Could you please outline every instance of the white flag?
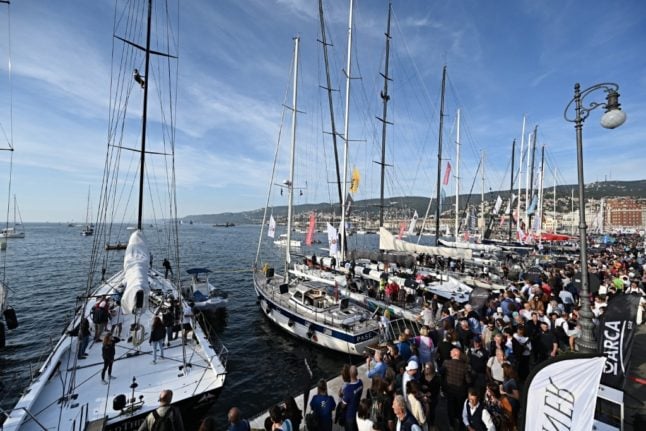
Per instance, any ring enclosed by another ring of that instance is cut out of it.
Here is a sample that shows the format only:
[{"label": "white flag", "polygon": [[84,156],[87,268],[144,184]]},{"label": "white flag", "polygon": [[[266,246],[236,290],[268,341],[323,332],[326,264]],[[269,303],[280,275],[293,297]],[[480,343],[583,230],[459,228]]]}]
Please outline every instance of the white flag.
[{"label": "white flag", "polygon": [[408,230],[408,235],[413,235],[415,230],[416,223],[418,218],[418,214],[417,211],[415,211],[410,223]]},{"label": "white flag", "polygon": [[596,402],[600,381],[606,358],[600,355],[599,357],[579,358],[575,357],[548,362],[544,365],[539,365],[529,383],[526,398],[525,424],[521,429],[534,430],[592,430]]},{"label": "white flag", "polygon": [[515,199],[515,194],[512,194],[511,196],[511,200],[509,201],[504,213],[505,215],[509,215],[510,211],[510,208],[513,203]]},{"label": "white flag", "polygon": [[502,199],[498,194],[493,211],[493,215],[497,215],[499,211],[502,204]]},{"label": "white flag", "polygon": [[336,255],[338,251],[338,244],[337,246],[338,237],[337,230],[329,223],[327,223],[327,228],[329,247],[329,255],[332,256],[336,256]]},{"label": "white flag", "polygon": [[276,223],[275,218],[274,220],[273,215],[271,215],[270,218],[268,230],[268,237],[274,238],[275,237]]}]

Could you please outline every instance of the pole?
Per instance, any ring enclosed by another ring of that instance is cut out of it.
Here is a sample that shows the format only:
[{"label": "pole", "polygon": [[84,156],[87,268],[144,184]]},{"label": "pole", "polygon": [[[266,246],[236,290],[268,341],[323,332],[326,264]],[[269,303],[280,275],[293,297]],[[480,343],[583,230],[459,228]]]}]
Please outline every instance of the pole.
[{"label": "pole", "polygon": [[341,248],[340,252],[341,256],[341,260],[343,260],[345,256],[346,237],[345,232],[346,196],[347,196],[347,168],[349,153],[349,115],[350,93],[351,69],[352,32],[353,0],[350,0],[350,6],[348,22],[347,60],[346,67],[346,89],[345,108],[344,131],[344,153],[343,176],[343,190],[342,201],[341,224]]},{"label": "pole", "polygon": [[583,165],[583,157],[582,128],[584,119],[581,115],[582,106],[580,88],[579,83],[575,83],[574,95],[576,115],[575,122],[577,154],[577,163],[579,206],[579,227],[581,274],[581,291],[580,296],[581,304],[580,317],[581,315],[580,323],[582,331],[581,337],[577,343],[582,353],[591,353],[596,352],[596,345],[593,333],[593,314],[590,307],[589,288],[587,261],[587,227],[585,217],[585,193]]},{"label": "pole", "polygon": [[145,58],[144,87],[142,121],[142,135],[140,165],[140,174],[138,212],[138,217],[137,226],[138,230],[142,230],[143,208],[144,184],[145,155],[146,151],[146,139],[147,117],[147,103],[148,97],[149,75],[150,53],[151,32],[152,12],[152,0],[149,0],[147,23],[146,50]]},{"label": "pole", "polygon": [[444,115],[445,84],[446,82],[446,64],[443,68],[441,96],[438,144],[438,156],[437,154],[438,162],[437,174],[436,207],[436,218],[435,241],[435,245],[439,246],[440,228],[440,211],[441,197],[440,192],[441,182],[442,148],[443,121]]},{"label": "pole", "polygon": [[380,219],[379,226],[383,228],[384,218],[384,191],[385,169],[386,165],[385,161],[386,137],[387,125],[392,123],[387,122],[387,107],[390,97],[388,93],[388,82],[390,79],[388,73],[389,69],[390,33],[391,17],[392,3],[389,3],[387,29],[386,35],[385,63],[384,72],[382,75],[384,79],[384,86],[381,95],[383,106],[382,118],[377,117],[378,120],[382,122],[381,160],[379,164],[381,165],[380,201]]},{"label": "pole", "polygon": [[508,242],[511,242],[512,232],[512,214],[513,196],[514,174],[515,150],[516,141],[514,138],[512,145],[511,171],[510,178],[510,186],[509,209],[509,221],[508,238]]},{"label": "pole", "polygon": [[455,241],[458,242],[459,222],[459,202],[460,162],[460,109],[458,109],[457,112],[456,143],[456,163],[455,186],[456,193],[455,198],[455,212],[454,229],[454,233]]}]

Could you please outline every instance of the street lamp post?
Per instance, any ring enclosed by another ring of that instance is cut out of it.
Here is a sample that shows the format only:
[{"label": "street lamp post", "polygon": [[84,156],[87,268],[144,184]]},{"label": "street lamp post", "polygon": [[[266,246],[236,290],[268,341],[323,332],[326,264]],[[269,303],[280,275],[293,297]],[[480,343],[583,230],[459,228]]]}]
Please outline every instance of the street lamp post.
[{"label": "street lamp post", "polygon": [[[582,91],[580,89],[580,84],[576,83],[574,87],[574,97],[565,108],[564,117],[566,121],[575,123],[577,154],[579,205],[579,216],[580,256],[581,268],[581,288],[580,295],[581,301],[580,322],[582,333],[578,343],[581,352],[592,353],[598,351],[593,332],[593,315],[590,305],[587,256],[587,227],[585,219],[585,212],[583,162],[582,128],[584,120],[588,117],[591,111],[600,106],[605,108],[606,112],[602,117],[601,124],[604,128],[613,129],[623,124],[626,119],[626,114],[621,110],[618,101],[618,85],[613,83],[596,84]],[[583,107],[583,99],[597,90],[603,90],[606,94],[606,103],[590,102],[589,106]],[[568,112],[574,103],[575,118],[568,117]]]}]

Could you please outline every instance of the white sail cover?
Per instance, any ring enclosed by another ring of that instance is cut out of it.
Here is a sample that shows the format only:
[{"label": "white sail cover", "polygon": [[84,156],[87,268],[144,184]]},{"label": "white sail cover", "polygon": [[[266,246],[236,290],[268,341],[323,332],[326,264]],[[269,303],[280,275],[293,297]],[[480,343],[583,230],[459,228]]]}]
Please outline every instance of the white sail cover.
[{"label": "white sail cover", "polygon": [[468,259],[472,259],[472,251],[469,249],[462,249],[419,245],[394,238],[394,235],[381,226],[379,233],[380,237],[380,243],[379,248],[382,250],[390,250],[414,253],[425,253],[435,255],[440,255],[446,257]]},{"label": "white sail cover", "polygon": [[447,247],[450,247],[464,249],[469,249],[479,251],[484,251],[490,253],[492,253],[500,250],[500,247],[490,244],[484,244],[465,242],[448,241],[440,239],[439,243]]},{"label": "white sail cover", "polygon": [[122,296],[121,301],[122,312],[125,314],[131,314],[135,310],[136,300],[136,296],[139,291],[143,291],[143,305],[148,303],[149,284],[147,276],[149,268],[149,251],[142,231],[138,230],[131,234],[125,253],[124,260],[124,280],[126,284],[125,290]]}]

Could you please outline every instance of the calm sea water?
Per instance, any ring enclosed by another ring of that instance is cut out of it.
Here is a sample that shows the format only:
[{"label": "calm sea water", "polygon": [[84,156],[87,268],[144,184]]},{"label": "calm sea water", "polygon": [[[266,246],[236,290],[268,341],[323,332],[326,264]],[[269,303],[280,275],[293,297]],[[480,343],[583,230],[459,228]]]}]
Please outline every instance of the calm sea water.
[{"label": "calm sea water", "polygon": [[[213,227],[209,225],[180,225],[181,272],[191,267],[203,266],[212,269],[211,282],[229,293],[228,315],[224,321],[215,323],[215,330],[229,350],[228,375],[224,389],[210,412],[222,426],[226,425],[226,413],[231,406],[239,406],[245,416],[251,416],[282,400],[288,395],[298,395],[320,378],[329,378],[338,374],[343,364],[350,361],[350,357],[307,345],[284,333],[265,319],[256,303],[250,269],[255,258],[260,226]],[[17,311],[20,324],[19,328],[7,334],[7,347],[0,352],[0,408],[11,409],[29,382],[31,373],[37,370],[58,339],[73,311],[76,297],[85,291],[92,237],[81,237],[79,227],[69,227],[65,224],[25,224],[26,238],[10,240],[6,254],[6,279],[12,289],[9,302]],[[350,248],[377,247],[378,235],[353,236],[348,241]],[[264,241],[264,255],[273,250],[273,262],[278,262],[279,254],[270,241]],[[164,254],[153,247],[154,265],[160,269]],[[302,252],[323,255],[324,250],[304,248]],[[304,363],[307,358],[314,376],[311,380]],[[319,233],[317,239],[327,243],[323,233]],[[302,234],[295,233],[296,239],[302,239]]]}]

